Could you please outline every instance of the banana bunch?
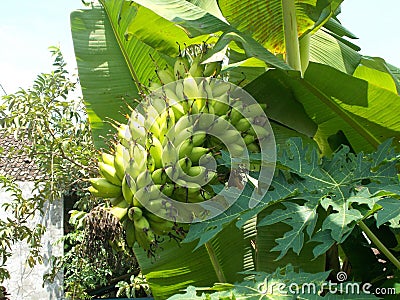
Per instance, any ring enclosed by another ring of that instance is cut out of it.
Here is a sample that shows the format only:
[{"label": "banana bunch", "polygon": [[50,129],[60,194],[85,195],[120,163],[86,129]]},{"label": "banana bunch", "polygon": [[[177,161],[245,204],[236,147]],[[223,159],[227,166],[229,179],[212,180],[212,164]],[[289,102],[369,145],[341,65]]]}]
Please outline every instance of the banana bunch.
[{"label": "banana bunch", "polygon": [[120,220],[125,229],[127,246],[132,247],[136,242],[150,254],[154,253],[161,236],[169,236],[173,238],[182,238],[188,230],[186,226],[176,222],[185,215],[189,218],[197,218],[195,212],[176,207],[176,201],[184,203],[200,203],[215,197],[212,184],[223,183],[227,185],[226,174],[220,174],[214,160],[225,150],[233,157],[239,157],[246,150],[253,152],[260,152],[260,140],[268,138],[269,133],[263,126],[267,121],[262,107],[258,105],[248,105],[235,95],[232,85],[215,78],[220,73],[221,62],[201,64],[202,54],[189,60],[187,56],[178,57],[173,68],[158,70],[157,74],[162,84],[151,83],[150,89],[154,91],[132,113],[127,123],[118,125],[118,141],[113,150],[113,154],[103,153],[99,165],[101,177],[90,179],[92,185],[89,189],[94,196],[110,199],[111,206],[108,210]]}]

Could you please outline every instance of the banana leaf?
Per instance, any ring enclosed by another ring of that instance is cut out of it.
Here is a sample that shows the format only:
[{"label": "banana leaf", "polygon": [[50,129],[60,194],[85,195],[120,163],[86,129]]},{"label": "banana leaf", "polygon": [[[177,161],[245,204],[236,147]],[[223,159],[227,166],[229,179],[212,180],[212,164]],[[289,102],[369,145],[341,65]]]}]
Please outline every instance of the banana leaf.
[{"label": "banana leaf", "polygon": [[[219,52],[225,49],[227,44],[234,41],[243,45],[249,56],[255,56],[272,66],[283,69],[291,69],[282,60],[278,58],[266,49],[249,35],[240,31],[218,15],[215,15],[215,9],[210,12],[204,9],[209,6],[198,6],[188,1],[180,0],[135,0],[136,3],[154,12],[164,19],[183,29],[190,38],[195,38],[211,34],[218,34],[225,33],[223,36],[223,42],[220,38],[215,48],[211,50],[212,53]],[[146,28],[149,35],[154,31],[150,28]]]},{"label": "banana leaf", "polygon": [[260,102],[268,103],[267,113],[270,118],[288,127],[314,138],[325,155],[332,152],[330,140],[336,137],[339,131],[343,133],[343,140],[348,141],[353,150],[357,152],[374,150],[379,144],[392,137],[400,137],[400,124],[398,116],[392,113],[395,109],[400,109],[400,99],[396,92],[394,80],[388,74],[383,81],[378,77],[374,77],[375,72],[363,73],[371,82],[348,75],[330,66],[314,63],[310,63],[303,79],[295,72],[284,72],[277,70],[270,70],[251,82],[246,88]]},{"label": "banana leaf", "polygon": [[[222,13],[229,23],[240,31],[248,33],[257,41],[267,49],[273,53],[285,53],[284,30],[282,0],[259,1],[219,0],[218,2]],[[334,13],[342,1],[332,0],[326,1],[322,4],[317,1],[311,0],[301,0],[295,2],[296,11],[297,27],[299,37],[306,33],[315,31],[326,23]]]},{"label": "banana leaf", "polygon": [[89,10],[82,10],[76,11],[71,14],[71,28],[81,87],[91,127],[94,143],[97,148],[103,148],[107,147],[105,138],[109,138],[109,134],[114,132],[111,124],[107,122],[108,118],[122,123],[124,120],[123,112],[125,112],[127,103],[133,103],[133,100],[138,97],[138,88],[133,84],[131,75],[112,30],[111,25],[104,11],[101,7],[95,7]]},{"label": "banana leaf", "polygon": [[[157,299],[164,299],[185,289],[190,285],[206,287],[212,287],[214,283],[221,282],[220,278],[217,274],[210,259],[210,255],[204,246],[196,249],[197,242],[185,243],[179,243],[179,245],[173,240],[166,239],[160,246],[160,250],[156,253],[156,257],[152,259],[147,256],[147,253],[136,245],[134,251],[142,271],[150,285],[153,295]],[[241,231],[232,224],[224,229],[220,234],[210,241],[208,246],[211,247],[218,265],[227,282],[235,282],[243,280],[244,276],[238,272],[254,270],[253,259],[254,251],[251,245],[251,240],[255,234],[255,219],[246,225]]]},{"label": "banana leaf", "polygon": [[96,148],[107,148],[105,138],[110,139],[109,135],[115,133],[111,125],[111,120],[119,122],[126,122],[125,114],[129,112],[128,105],[134,107],[140,98],[139,93],[143,90],[143,86],[156,77],[155,71],[155,65],[162,66],[168,63],[171,58],[158,52],[158,51],[133,37],[125,34],[127,29],[136,15],[137,7],[129,5],[128,1],[102,1],[105,7],[95,6],[91,9],[75,11],[71,13],[71,28],[80,81],[94,141]]}]

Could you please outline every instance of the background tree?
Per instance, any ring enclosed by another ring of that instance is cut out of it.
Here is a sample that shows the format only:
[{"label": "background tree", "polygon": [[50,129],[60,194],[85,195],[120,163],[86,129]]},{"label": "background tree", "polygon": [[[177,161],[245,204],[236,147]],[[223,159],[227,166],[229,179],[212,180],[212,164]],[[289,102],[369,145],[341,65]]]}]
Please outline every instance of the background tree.
[{"label": "background tree", "polygon": [[[399,106],[397,69],[378,58],[364,57],[358,53],[359,48],[348,40],[355,36],[341,25],[337,17],[340,1],[169,1],[165,0],[145,1],[105,1],[91,9],[74,12],[71,16],[74,42],[80,76],[96,146],[106,147],[103,139],[111,130],[104,121],[108,116],[122,123],[125,103],[133,104],[150,80],[157,80],[154,71],[154,62],[159,66],[169,65],[178,52],[177,44],[198,44],[204,42],[214,45],[203,62],[219,61],[226,56],[228,63],[221,72],[232,82],[240,84],[260,102],[268,105],[267,113],[270,118],[281,153],[297,148],[302,150],[296,160],[316,168],[320,182],[324,182],[324,186],[316,185],[325,191],[314,204],[310,187],[300,189],[300,195],[293,195],[297,185],[292,185],[287,194],[270,195],[258,210],[237,212],[233,208],[226,213],[230,218],[191,226],[189,234],[181,248],[165,245],[160,258],[153,264],[137,251],[139,261],[156,296],[162,298],[186,286],[188,281],[197,285],[209,285],[218,280],[210,275],[209,256],[201,246],[206,240],[220,246],[216,255],[222,268],[230,274],[233,270],[223,263],[230,249],[244,243],[241,233],[233,239],[234,221],[239,228],[257,214],[258,230],[244,226],[246,236],[255,238],[258,251],[280,250],[284,259],[272,263],[269,255],[256,258],[256,269],[270,272],[291,262],[311,272],[325,270],[324,258],[308,263],[313,254],[324,257],[329,248],[340,246],[345,256],[358,271],[353,271],[356,277],[366,274],[365,264],[358,262],[354,249],[345,245],[352,239],[362,245],[362,235],[353,225],[357,224],[376,243],[380,240],[395,241],[398,220],[369,218],[368,227],[364,222],[370,215],[382,216],[382,212],[398,208],[396,192],[392,190],[394,200],[385,200],[377,212],[370,207],[377,192],[382,192],[379,202],[390,195],[389,187],[379,189],[373,186],[373,167],[366,168],[372,172],[361,179],[339,185],[322,180],[325,175],[334,172],[328,160],[322,164],[308,160],[309,151],[297,139],[285,144],[288,137],[303,137],[303,143],[318,143],[318,152],[327,158],[343,144],[349,146],[350,152],[373,151],[388,138],[395,137],[394,144],[397,148],[400,127],[397,116],[391,112]],[[353,204],[352,194],[342,194],[338,199],[344,209],[329,201],[331,194],[350,188],[357,196],[360,191],[353,184],[367,185],[369,190],[365,200],[369,214],[352,211],[360,202]],[[318,217],[322,224],[314,237],[320,245],[319,251],[313,253],[309,242],[304,245],[304,230],[314,231],[304,222],[305,212]],[[352,159],[352,154],[344,147],[334,157],[353,171],[357,164]],[[282,157],[278,162],[312,185],[311,173],[303,173]],[[371,246],[361,246],[357,251],[358,257],[369,258],[376,264],[379,257],[371,257]],[[395,163],[396,157],[385,143],[375,155],[382,154]],[[335,226],[335,217],[341,217],[346,221],[341,225],[347,231],[340,233]],[[384,186],[391,185],[396,178],[392,167],[387,182],[381,182]],[[289,226],[275,225],[264,216],[272,216]],[[370,164],[372,160],[359,154],[359,164]],[[376,223],[384,233],[378,239],[373,232]],[[283,218],[284,210],[295,215],[302,211],[301,217]],[[192,261],[202,261],[204,268],[194,268]],[[296,244],[287,243],[287,236],[295,237]],[[171,276],[165,278],[161,275],[163,270],[169,270]],[[378,280],[376,273],[362,280]],[[392,267],[398,264],[396,257],[391,257]],[[376,245],[384,254],[388,248]],[[333,259],[338,266],[339,257],[335,253]],[[182,267],[192,271],[182,275]],[[97,43],[88,43],[88,38],[96,39]],[[283,201],[283,206],[270,204]],[[201,237],[200,245],[193,242]],[[339,188],[335,192],[329,186]],[[339,180],[343,173],[334,180]]]}]

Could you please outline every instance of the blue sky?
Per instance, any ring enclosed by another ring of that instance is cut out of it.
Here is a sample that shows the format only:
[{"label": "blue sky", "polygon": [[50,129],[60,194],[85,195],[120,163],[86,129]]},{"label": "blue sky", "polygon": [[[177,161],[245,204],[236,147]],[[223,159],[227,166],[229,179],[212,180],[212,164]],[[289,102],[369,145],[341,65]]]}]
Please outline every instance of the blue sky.
[{"label": "blue sky", "polygon": [[[48,47],[52,45],[60,45],[71,71],[76,72],[76,64],[74,57],[69,21],[69,15],[72,10],[84,8],[80,0],[42,0],[34,1],[30,0],[10,1],[2,0],[0,15],[0,83],[8,93],[14,92],[20,87],[26,88],[31,85],[37,74],[50,71],[52,61]],[[361,54],[384,57],[388,62],[400,67],[400,41],[397,31],[398,24],[396,20],[400,11],[400,0],[383,0],[379,1],[367,0],[345,0],[342,6],[342,13],[339,20],[360,39],[354,42],[362,47]]]}]

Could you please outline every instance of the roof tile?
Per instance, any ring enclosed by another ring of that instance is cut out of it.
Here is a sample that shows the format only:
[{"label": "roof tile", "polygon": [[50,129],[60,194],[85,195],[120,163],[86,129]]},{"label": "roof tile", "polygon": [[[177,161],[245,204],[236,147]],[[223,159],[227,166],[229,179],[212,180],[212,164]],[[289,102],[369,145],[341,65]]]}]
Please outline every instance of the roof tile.
[{"label": "roof tile", "polygon": [[[30,143],[28,139],[20,140],[15,139],[14,136],[6,134],[0,131],[0,149],[3,151],[0,151],[0,174],[12,176],[15,180],[22,181],[32,181],[37,179],[41,176],[38,168],[32,159],[30,159],[24,151],[23,146]],[[11,152],[15,153],[17,149],[19,153],[10,157]]]}]

